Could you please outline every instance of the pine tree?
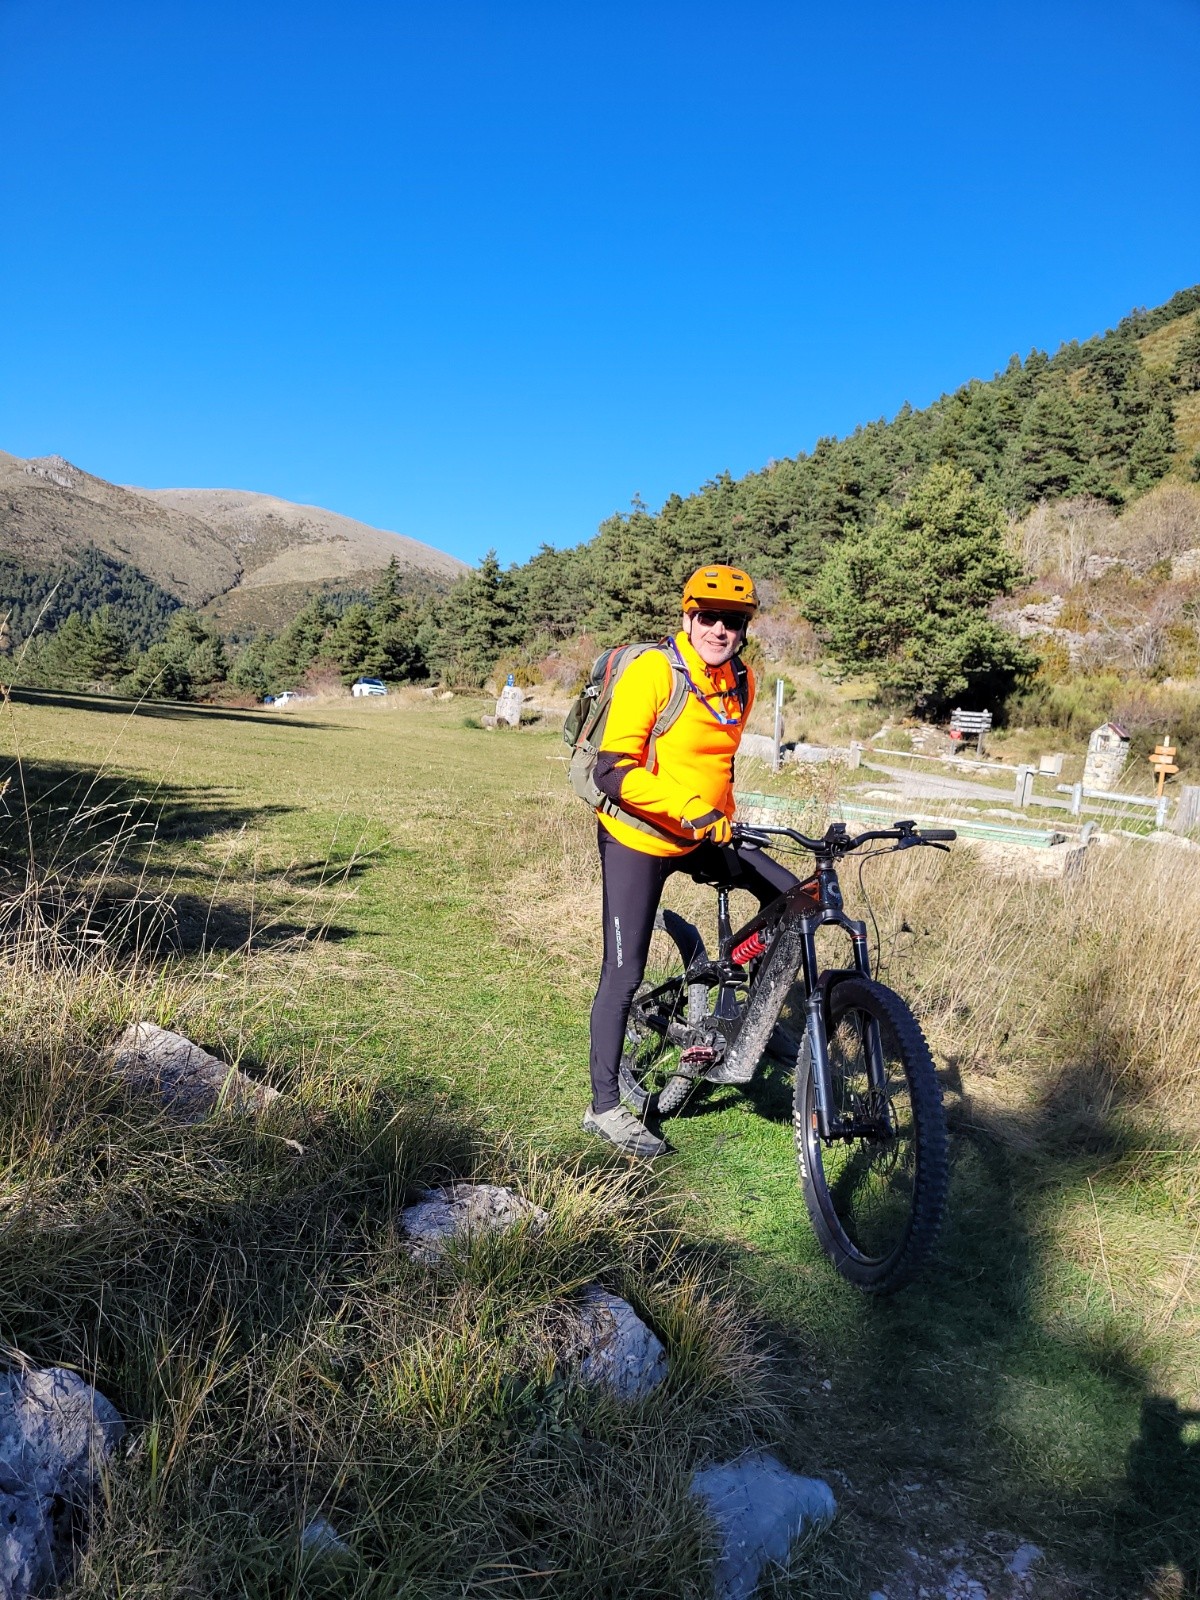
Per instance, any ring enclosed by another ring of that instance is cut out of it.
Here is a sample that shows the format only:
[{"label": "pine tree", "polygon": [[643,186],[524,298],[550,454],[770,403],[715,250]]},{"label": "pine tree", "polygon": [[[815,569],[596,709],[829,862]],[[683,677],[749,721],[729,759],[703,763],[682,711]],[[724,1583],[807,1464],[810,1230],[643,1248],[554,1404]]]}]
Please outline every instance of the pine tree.
[{"label": "pine tree", "polygon": [[1027,410],[1010,451],[1006,477],[1019,505],[1032,505],[1039,500],[1083,493],[1103,494],[1110,485],[1093,460],[1093,441],[1087,434],[1079,408],[1062,388],[1050,387],[1038,394]]},{"label": "pine tree", "polygon": [[1178,389],[1185,393],[1200,392],[1200,315],[1195,320],[1193,327],[1180,344],[1172,370],[1172,378]]},{"label": "pine tree", "polygon": [[129,641],[123,629],[115,619],[111,606],[106,604],[93,614],[88,624],[88,658],[89,676],[91,680],[110,684],[118,680],[128,670]]},{"label": "pine tree", "polygon": [[832,553],[806,604],[807,613],[843,666],[874,671],[882,683],[922,709],[933,709],[966,692],[996,700],[1030,662],[1026,651],[1014,637],[986,616],[986,605],[1014,583],[1019,570],[1006,545],[1004,513],[963,471],[941,462],[930,469],[900,506],[882,505],[868,529],[850,531]]},{"label": "pine tree", "polygon": [[1147,488],[1157,481],[1169,470],[1175,446],[1174,430],[1170,414],[1161,407],[1152,412],[1135,439],[1129,455],[1129,471],[1131,487],[1138,490]]},{"label": "pine tree", "polygon": [[348,684],[364,674],[375,675],[383,670],[378,659],[379,651],[373,613],[363,604],[357,602],[347,608],[332,631],[330,639],[330,648],[340,669],[343,682]]}]

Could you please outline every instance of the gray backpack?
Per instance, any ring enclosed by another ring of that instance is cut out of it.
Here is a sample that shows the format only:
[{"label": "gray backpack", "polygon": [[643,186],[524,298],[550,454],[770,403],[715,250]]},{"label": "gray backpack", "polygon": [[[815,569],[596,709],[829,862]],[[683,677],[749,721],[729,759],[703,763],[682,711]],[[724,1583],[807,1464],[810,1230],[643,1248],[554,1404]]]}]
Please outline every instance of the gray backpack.
[{"label": "gray backpack", "polygon": [[[672,667],[673,683],[671,695],[651,730],[647,751],[647,764],[653,764],[656,740],[676,722],[693,687],[672,640],[653,641],[614,646],[597,656],[586,684],[568,712],[563,727],[563,739],[572,751],[569,768],[570,781],[575,792],[596,810],[621,819],[626,824],[646,833],[661,836],[667,831],[651,821],[624,809],[596,787],[594,773],[616,682],[627,665],[649,650],[662,650]],[[748,696],[746,669],[738,656],[734,658],[738,697],[744,714]]]}]

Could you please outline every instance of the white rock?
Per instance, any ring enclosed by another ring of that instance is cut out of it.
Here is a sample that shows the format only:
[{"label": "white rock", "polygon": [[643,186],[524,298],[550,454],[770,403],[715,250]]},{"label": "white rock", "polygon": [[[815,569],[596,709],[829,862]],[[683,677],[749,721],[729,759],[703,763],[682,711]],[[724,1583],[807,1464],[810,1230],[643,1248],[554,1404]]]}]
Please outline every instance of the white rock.
[{"label": "white rock", "polygon": [[667,1376],[668,1366],[665,1348],[655,1334],[640,1318],[628,1302],[594,1285],[586,1290],[578,1306],[580,1346],[578,1377],[585,1385],[605,1388],[620,1400],[633,1401],[643,1398],[659,1386]]},{"label": "white rock", "polygon": [[750,1600],[766,1563],[784,1564],[794,1543],[809,1530],[826,1526],[836,1514],[836,1500],[825,1482],[793,1473],[765,1451],[695,1473],[690,1492],[705,1502],[721,1540],[721,1554],[715,1579],[716,1600]]},{"label": "white rock", "polygon": [[1006,1571],[1017,1579],[1026,1579],[1036,1564],[1043,1559],[1043,1551],[1035,1543],[1025,1542],[1020,1545],[1006,1564]]},{"label": "white rock", "polygon": [[322,1516],[313,1517],[301,1533],[301,1547],[304,1554],[314,1559],[329,1558],[345,1558],[353,1555],[351,1548],[339,1534],[328,1519]]},{"label": "white rock", "polygon": [[147,1021],[129,1024],[113,1047],[113,1069],[132,1089],[157,1093],[165,1106],[184,1121],[196,1121],[220,1104],[239,1111],[261,1111],[279,1097],[279,1092],[202,1050],[182,1035]]},{"label": "white rock", "polygon": [[427,1192],[423,1200],[403,1210],[399,1221],[406,1237],[403,1247],[413,1260],[429,1264],[437,1262],[453,1240],[484,1232],[504,1231],[526,1220],[532,1228],[542,1228],[549,1219],[546,1212],[507,1188],[486,1184],[460,1183]]},{"label": "white rock", "polygon": [[89,1506],[100,1471],[123,1436],[125,1426],[112,1404],[75,1374],[60,1368],[0,1374],[0,1593],[8,1600],[22,1600],[53,1580],[69,1553],[72,1533]]},{"label": "white rock", "polygon": [[504,724],[514,727],[519,727],[524,699],[523,691],[514,685],[509,685],[502,689],[496,702],[495,713],[496,724]]},{"label": "white rock", "polygon": [[770,764],[774,758],[774,745],[773,738],[767,735],[746,733],[742,736],[738,751],[739,755],[749,759],[755,759]]}]

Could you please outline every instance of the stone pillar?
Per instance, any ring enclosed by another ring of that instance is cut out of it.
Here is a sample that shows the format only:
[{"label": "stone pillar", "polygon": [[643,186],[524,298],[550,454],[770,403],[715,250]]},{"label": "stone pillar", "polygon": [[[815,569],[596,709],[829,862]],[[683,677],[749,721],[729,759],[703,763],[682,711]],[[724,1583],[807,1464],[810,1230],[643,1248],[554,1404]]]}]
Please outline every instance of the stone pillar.
[{"label": "stone pillar", "polygon": [[1034,768],[1027,764],[1018,766],[1016,770],[1014,802],[1017,807],[1023,809],[1028,806],[1032,798]]},{"label": "stone pillar", "polygon": [[1180,790],[1174,828],[1181,833],[1188,833],[1200,829],[1200,786],[1184,785]]},{"label": "stone pillar", "polygon": [[510,673],[497,701],[495,715],[496,723],[518,727],[523,703],[523,694],[521,689],[515,685],[513,674]]}]

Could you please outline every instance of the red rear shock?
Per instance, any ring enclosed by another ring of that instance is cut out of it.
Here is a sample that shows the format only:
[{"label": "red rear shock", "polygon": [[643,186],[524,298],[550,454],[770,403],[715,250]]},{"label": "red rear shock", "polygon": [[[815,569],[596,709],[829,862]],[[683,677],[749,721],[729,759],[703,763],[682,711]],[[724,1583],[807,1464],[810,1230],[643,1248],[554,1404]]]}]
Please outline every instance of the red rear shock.
[{"label": "red rear shock", "polygon": [[759,957],[765,952],[768,944],[768,937],[764,931],[760,930],[750,935],[731,950],[730,959],[735,965],[744,966],[750,961]]}]

